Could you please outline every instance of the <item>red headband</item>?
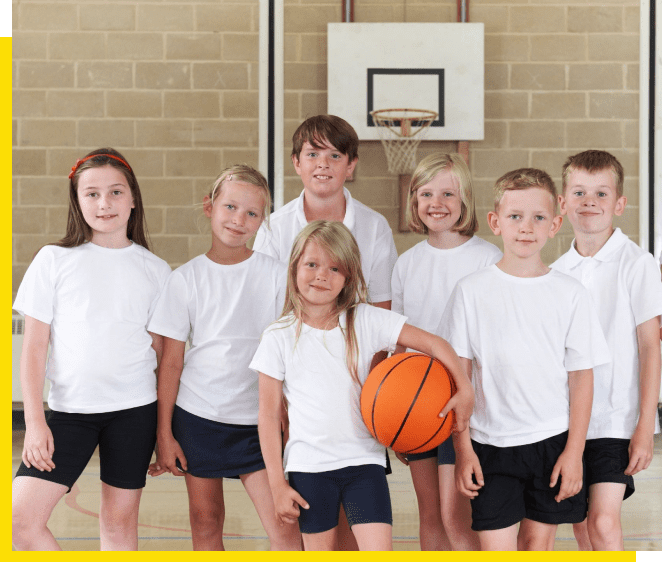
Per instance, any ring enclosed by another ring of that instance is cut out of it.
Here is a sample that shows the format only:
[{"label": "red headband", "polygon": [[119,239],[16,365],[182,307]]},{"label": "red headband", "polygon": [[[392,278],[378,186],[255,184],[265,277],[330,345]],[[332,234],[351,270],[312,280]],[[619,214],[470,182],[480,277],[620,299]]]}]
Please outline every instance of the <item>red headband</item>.
[{"label": "red headband", "polygon": [[90,159],[98,157],[103,156],[117,160],[123,164],[131,171],[131,168],[126,161],[116,156],[109,154],[93,154],[95,155],[88,156],[82,159],[77,159],[76,164],[72,167],[68,178],[71,179],[81,164]]}]

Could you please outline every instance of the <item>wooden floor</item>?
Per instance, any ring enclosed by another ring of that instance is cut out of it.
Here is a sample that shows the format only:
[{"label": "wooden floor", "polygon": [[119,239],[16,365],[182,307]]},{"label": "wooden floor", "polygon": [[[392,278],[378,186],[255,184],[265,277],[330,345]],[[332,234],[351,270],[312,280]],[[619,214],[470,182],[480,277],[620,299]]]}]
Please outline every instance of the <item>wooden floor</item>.
[{"label": "wooden floor", "polygon": [[[149,480],[142,496],[140,515],[139,550],[163,551],[192,550],[191,543],[186,491],[183,479],[166,474]],[[57,506],[51,519],[50,528],[64,550],[99,550],[98,511],[100,490],[98,457],[96,453],[89,465],[71,492]],[[636,494],[624,503],[622,516],[626,550],[662,550],[662,436],[656,435],[655,457],[649,469],[635,476]],[[269,545],[256,513],[240,482],[225,479],[226,524],[225,528],[226,550],[269,550]],[[394,550],[419,550],[418,535],[418,519],[415,498],[408,469],[392,456],[393,474],[388,477],[393,506],[394,522]],[[577,550],[570,525],[562,525],[558,529],[555,550]],[[13,474],[19,465],[23,439],[23,431],[14,431],[13,436]]]}]

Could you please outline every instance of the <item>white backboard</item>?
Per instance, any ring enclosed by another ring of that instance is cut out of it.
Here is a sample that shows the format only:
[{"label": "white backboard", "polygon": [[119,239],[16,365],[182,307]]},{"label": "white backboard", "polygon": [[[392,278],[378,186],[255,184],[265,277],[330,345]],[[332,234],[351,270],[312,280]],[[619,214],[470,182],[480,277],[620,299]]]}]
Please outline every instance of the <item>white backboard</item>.
[{"label": "white backboard", "polygon": [[380,140],[369,112],[377,109],[402,108],[431,110],[440,114],[425,136],[429,140],[483,140],[484,134],[484,28],[482,23],[329,23],[328,28],[328,113],[342,117],[355,128],[361,140]]}]

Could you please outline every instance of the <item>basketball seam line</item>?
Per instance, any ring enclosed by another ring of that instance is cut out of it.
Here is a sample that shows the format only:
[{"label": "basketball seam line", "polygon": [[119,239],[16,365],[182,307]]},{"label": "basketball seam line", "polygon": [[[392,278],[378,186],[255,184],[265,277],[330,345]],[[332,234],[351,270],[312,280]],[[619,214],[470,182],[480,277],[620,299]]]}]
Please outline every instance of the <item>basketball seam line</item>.
[{"label": "basketball seam line", "polygon": [[420,393],[425,382],[426,381],[434,361],[434,359],[430,359],[429,365],[416,393],[404,418],[400,426],[389,447],[392,448],[394,444],[397,440],[401,432],[404,427]]},{"label": "basketball seam line", "polygon": [[372,432],[376,439],[377,437],[377,432],[375,422],[375,410],[377,402],[377,398],[383,385],[388,377],[393,371],[397,367],[404,362],[411,358],[416,357],[421,355],[417,354],[415,355],[409,355],[403,358],[390,369],[389,370],[380,382],[377,388],[373,399],[371,413]]}]

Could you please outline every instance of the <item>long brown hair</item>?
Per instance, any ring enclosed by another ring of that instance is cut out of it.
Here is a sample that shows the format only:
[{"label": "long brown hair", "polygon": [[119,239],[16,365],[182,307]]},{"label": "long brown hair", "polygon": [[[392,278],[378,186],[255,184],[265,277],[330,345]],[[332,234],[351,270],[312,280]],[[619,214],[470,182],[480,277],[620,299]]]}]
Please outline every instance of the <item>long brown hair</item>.
[{"label": "long brown hair", "polygon": [[69,207],[65,237],[52,244],[63,247],[77,247],[92,239],[92,230],[85,220],[83,216],[78,197],[77,188],[80,175],[86,170],[106,166],[110,166],[121,172],[125,177],[130,188],[134,204],[127,226],[127,237],[132,241],[144,247],[149,250],[148,234],[141,194],[137,179],[132,169],[122,154],[111,148],[100,148],[89,153],[83,158],[76,162],[69,177]]},{"label": "long brown hair", "polygon": [[304,303],[297,286],[297,271],[307,243],[313,240],[330,256],[346,279],[345,285],[337,297],[334,317],[338,318],[342,312],[346,312],[346,328],[341,327],[346,343],[346,364],[354,380],[360,384],[358,373],[358,345],[354,324],[359,303],[367,303],[367,288],[361,268],[360,252],[355,239],[347,227],[339,222],[317,220],[306,225],[295,239],[289,260],[286,295],[281,321],[292,314],[292,318],[285,326],[296,324],[296,337],[297,341],[302,330]]}]

